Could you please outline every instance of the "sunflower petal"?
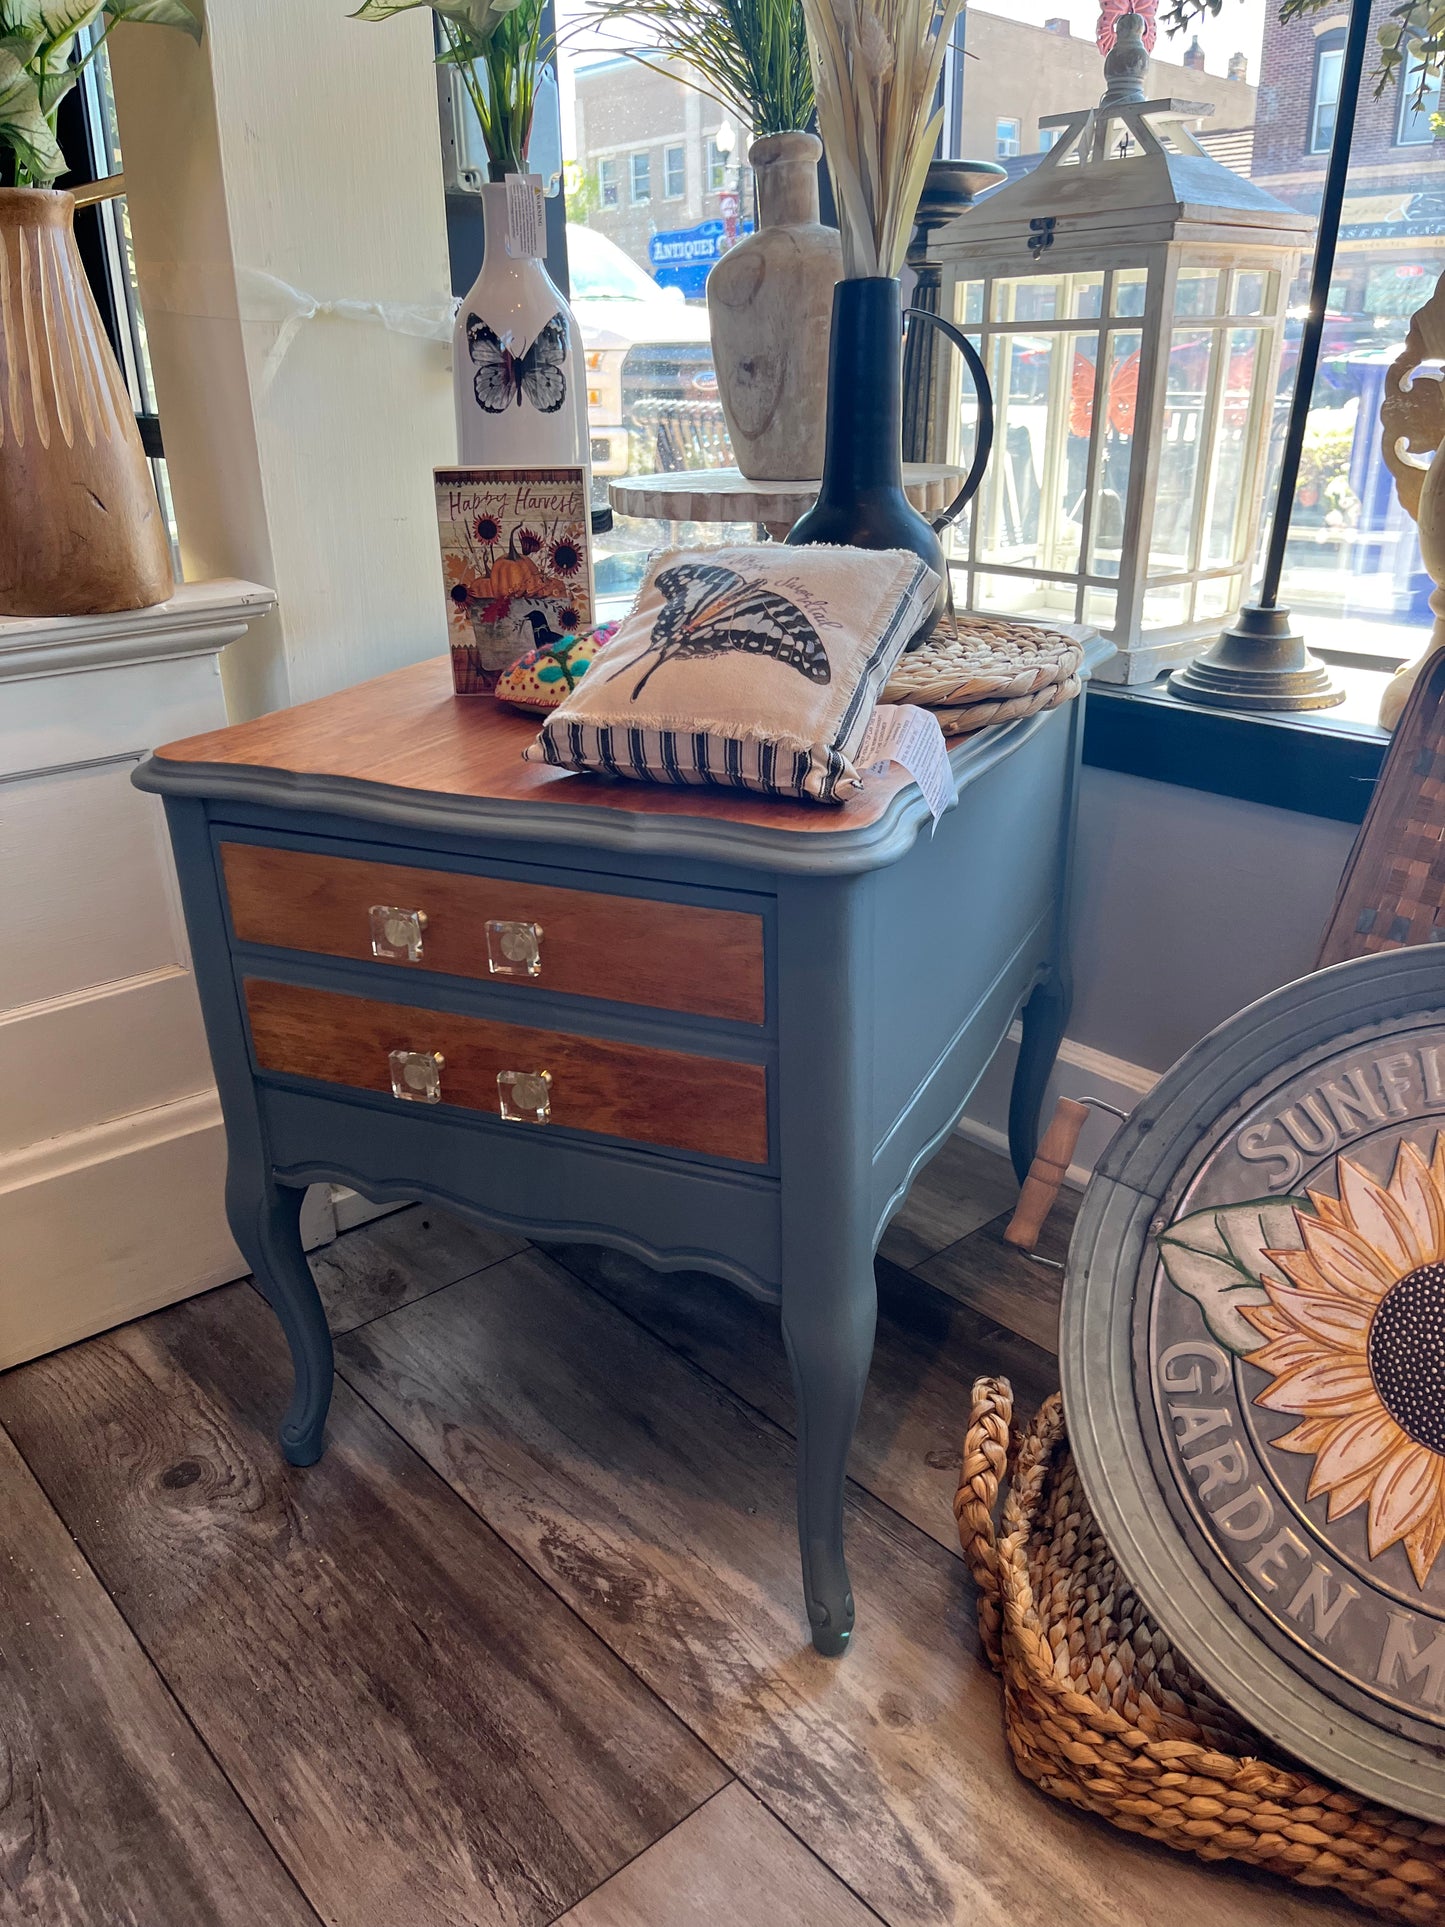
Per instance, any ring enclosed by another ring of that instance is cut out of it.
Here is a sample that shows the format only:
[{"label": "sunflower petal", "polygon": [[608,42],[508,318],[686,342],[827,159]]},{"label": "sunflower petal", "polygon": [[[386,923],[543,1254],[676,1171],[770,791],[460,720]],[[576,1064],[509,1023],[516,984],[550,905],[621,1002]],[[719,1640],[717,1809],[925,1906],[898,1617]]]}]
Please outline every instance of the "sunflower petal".
[{"label": "sunflower petal", "polygon": [[1406,1436],[1392,1417],[1380,1406],[1336,1424],[1332,1437],[1319,1452],[1311,1472],[1307,1497],[1314,1498],[1322,1491],[1348,1482],[1358,1474],[1378,1464],[1387,1452],[1409,1447]]},{"label": "sunflower petal", "polygon": [[1327,1521],[1333,1522],[1356,1508],[1369,1497],[1380,1469],[1376,1464],[1364,1468],[1331,1489],[1328,1496]]},{"label": "sunflower petal", "polygon": [[1341,1199],[1347,1210],[1353,1230],[1378,1254],[1382,1263],[1398,1277],[1416,1268],[1422,1260],[1418,1254],[1408,1214],[1395,1198],[1360,1166],[1341,1156],[1336,1162]]},{"label": "sunflower petal", "polygon": [[1426,1518],[1437,1496],[1438,1457],[1425,1446],[1412,1445],[1391,1454],[1375,1479],[1370,1496],[1368,1539],[1370,1556],[1373,1560]]},{"label": "sunflower petal", "polygon": [[1271,1251],[1267,1255],[1296,1287],[1320,1294],[1327,1293],[1333,1288],[1311,1256],[1306,1252]]},{"label": "sunflower petal", "polygon": [[1373,1308],[1337,1294],[1322,1296],[1270,1286],[1272,1303],[1294,1326],[1336,1349],[1363,1354]]},{"label": "sunflower petal", "polygon": [[1271,1303],[1257,1305],[1239,1306],[1241,1316],[1267,1339],[1281,1338],[1290,1334],[1294,1329],[1286,1315]]},{"label": "sunflower petal", "polygon": [[1330,1418],[1301,1419],[1293,1429],[1271,1441],[1274,1448],[1297,1453],[1316,1454],[1329,1440],[1342,1423],[1351,1422]]},{"label": "sunflower petal", "polygon": [[1330,1354],[1322,1352],[1319,1342],[1307,1334],[1295,1330],[1271,1340],[1257,1351],[1244,1355],[1248,1363],[1278,1379]]},{"label": "sunflower petal", "polygon": [[1317,1222],[1302,1219],[1301,1230],[1309,1253],[1329,1287],[1345,1295],[1361,1298],[1373,1306],[1402,1274],[1398,1267],[1385,1260],[1366,1239],[1343,1227],[1333,1228]]},{"label": "sunflower petal", "polygon": [[1417,1583],[1423,1588],[1434,1564],[1445,1544],[1445,1482],[1437,1470],[1437,1494],[1427,1516],[1405,1535],[1404,1544]]},{"label": "sunflower petal", "polygon": [[1316,1346],[1311,1361],[1282,1376],[1256,1396],[1255,1403],[1269,1409],[1306,1415],[1332,1413],[1342,1417],[1353,1416],[1368,1409],[1377,1399],[1367,1364],[1335,1353],[1321,1353]]},{"label": "sunflower petal", "polygon": [[1430,1167],[1414,1145],[1405,1139],[1400,1145],[1389,1189],[1409,1219],[1417,1248],[1419,1265],[1433,1263],[1445,1256],[1445,1201],[1435,1183]]},{"label": "sunflower petal", "polygon": [[1307,1191],[1307,1195],[1318,1217],[1329,1226],[1338,1227],[1346,1223],[1345,1213],[1338,1200],[1325,1193]]}]

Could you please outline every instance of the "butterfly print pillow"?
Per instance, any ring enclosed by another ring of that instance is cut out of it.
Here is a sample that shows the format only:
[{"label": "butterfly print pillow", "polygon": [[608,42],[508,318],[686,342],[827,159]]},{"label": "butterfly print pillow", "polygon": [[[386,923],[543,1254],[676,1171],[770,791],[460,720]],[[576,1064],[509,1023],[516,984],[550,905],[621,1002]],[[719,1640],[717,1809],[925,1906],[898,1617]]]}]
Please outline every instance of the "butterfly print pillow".
[{"label": "butterfly print pillow", "polygon": [[910,552],[773,545],[669,552],[653,558],[633,608],[591,674],[554,710],[526,756],[562,767],[666,784],[737,788],[819,802],[841,802],[861,781],[853,761],[883,684],[932,603],[938,578]]}]

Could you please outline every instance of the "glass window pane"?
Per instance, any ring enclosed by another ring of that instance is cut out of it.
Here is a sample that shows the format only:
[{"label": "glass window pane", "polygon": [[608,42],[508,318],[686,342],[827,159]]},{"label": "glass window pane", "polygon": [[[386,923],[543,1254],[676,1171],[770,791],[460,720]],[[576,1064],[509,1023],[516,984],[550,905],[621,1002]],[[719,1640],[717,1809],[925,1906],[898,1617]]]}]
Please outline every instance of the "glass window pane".
[{"label": "glass window pane", "polygon": [[686,189],[686,149],[684,145],[670,145],[664,149],[664,194],[667,199],[682,199]]},{"label": "glass window pane", "polygon": [[1266,310],[1266,298],[1271,292],[1269,285],[1273,277],[1265,270],[1240,270],[1231,276],[1230,313],[1245,316],[1262,315]]},{"label": "glass window pane", "polygon": [[1112,630],[1116,621],[1117,591],[1086,587],[1084,592],[1082,618],[1084,623],[1096,627],[1106,633]]},{"label": "glass window pane", "polygon": [[1218,313],[1222,276],[1218,269],[1181,268],[1177,274],[1174,301],[1174,314],[1181,317],[1195,317]]},{"label": "glass window pane", "polygon": [[1200,566],[1211,567],[1248,559],[1244,553],[1253,476],[1246,459],[1258,442],[1257,418],[1264,396],[1256,391],[1262,372],[1264,336],[1259,328],[1231,329],[1213,438],[1213,463],[1204,515],[1204,540]]},{"label": "glass window pane", "polygon": [[982,492],[986,497],[980,534],[980,556],[1015,563],[1039,562],[1049,393],[1058,338],[1009,334],[995,337],[992,347],[990,373],[996,413],[994,450]]},{"label": "glass window pane", "polygon": [[983,318],[984,283],[976,280],[958,282],[954,289],[953,318],[957,324],[966,327],[976,326]]},{"label": "glass window pane", "polygon": [[1147,282],[1147,270],[1137,268],[1117,271],[1114,276],[1112,298],[1112,311],[1115,316],[1138,317],[1144,313]]},{"label": "glass window pane", "polygon": [[1075,603],[1075,591],[1072,585],[1053,583],[1039,578],[1007,576],[978,571],[975,576],[973,607],[981,611],[1019,614],[1034,613],[1072,620]]},{"label": "glass window pane", "polygon": [[1142,627],[1145,633],[1182,626],[1190,620],[1191,584],[1187,583],[1150,589],[1143,598]]},{"label": "glass window pane", "polygon": [[1057,319],[1063,312],[1062,281],[1058,278],[1023,277],[999,280],[994,285],[994,306],[993,317],[995,321],[1045,321]]},{"label": "glass window pane", "polygon": [[[1110,334],[1094,477],[1088,569],[1093,575],[1118,576],[1121,567],[1134,433],[1142,336],[1137,330],[1115,330]],[[1092,395],[1086,414],[1083,409],[1083,372],[1077,369],[1075,427],[1093,422]]]},{"label": "glass window pane", "polygon": [[1153,507],[1149,560],[1149,574],[1171,574],[1194,567],[1195,508],[1206,438],[1206,417],[1214,368],[1223,338],[1221,331],[1174,329],[1170,335]]},{"label": "glass window pane", "polygon": [[1205,580],[1196,586],[1195,620],[1216,619],[1222,620],[1236,613],[1242,600],[1240,576],[1235,575]]},{"label": "glass window pane", "polygon": [[1069,279],[1069,317],[1073,319],[1092,319],[1101,315],[1103,295],[1103,273],[1073,275]]}]

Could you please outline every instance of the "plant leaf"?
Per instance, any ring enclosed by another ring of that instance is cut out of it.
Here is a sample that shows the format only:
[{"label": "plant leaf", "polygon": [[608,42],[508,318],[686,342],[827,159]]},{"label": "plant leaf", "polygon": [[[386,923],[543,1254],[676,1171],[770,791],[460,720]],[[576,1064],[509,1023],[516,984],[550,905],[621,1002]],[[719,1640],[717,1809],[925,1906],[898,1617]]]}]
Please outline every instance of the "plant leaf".
[{"label": "plant leaf", "polygon": [[0,142],[12,150],[25,171],[35,180],[51,181],[64,170],[63,156],[44,114],[35,81],[13,52],[0,48]]},{"label": "plant leaf", "polygon": [[1205,1209],[1178,1220],[1156,1238],[1161,1260],[1172,1285],[1197,1302],[1211,1335],[1230,1351],[1240,1355],[1260,1348],[1261,1334],[1241,1315],[1240,1306],[1266,1303],[1269,1298],[1262,1281],[1288,1282],[1267,1255],[1269,1250],[1285,1250],[1301,1246],[1294,1213],[1314,1214],[1308,1198],[1285,1196]]},{"label": "plant leaf", "polygon": [[14,34],[37,37],[41,42],[54,42],[69,38],[96,18],[102,10],[102,0],[0,0],[0,37]]},{"label": "plant leaf", "polygon": [[169,26],[188,32],[198,43],[202,36],[201,20],[185,0],[105,0],[105,11],[117,22],[131,22]]}]

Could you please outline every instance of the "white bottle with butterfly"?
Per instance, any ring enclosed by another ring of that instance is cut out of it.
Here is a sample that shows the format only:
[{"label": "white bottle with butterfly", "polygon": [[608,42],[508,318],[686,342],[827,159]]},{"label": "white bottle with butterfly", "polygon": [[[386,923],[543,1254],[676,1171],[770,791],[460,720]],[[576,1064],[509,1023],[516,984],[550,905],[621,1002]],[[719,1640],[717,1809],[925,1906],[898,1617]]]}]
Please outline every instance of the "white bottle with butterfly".
[{"label": "white bottle with butterfly", "polygon": [[517,176],[481,187],[485,227],[485,252],[481,272],[460,305],[454,337],[454,387],[460,463],[465,466],[508,467],[586,466],[589,450],[586,425],[586,388],[580,337],[574,315],[544,266],[545,235],[540,184],[536,176]]}]

